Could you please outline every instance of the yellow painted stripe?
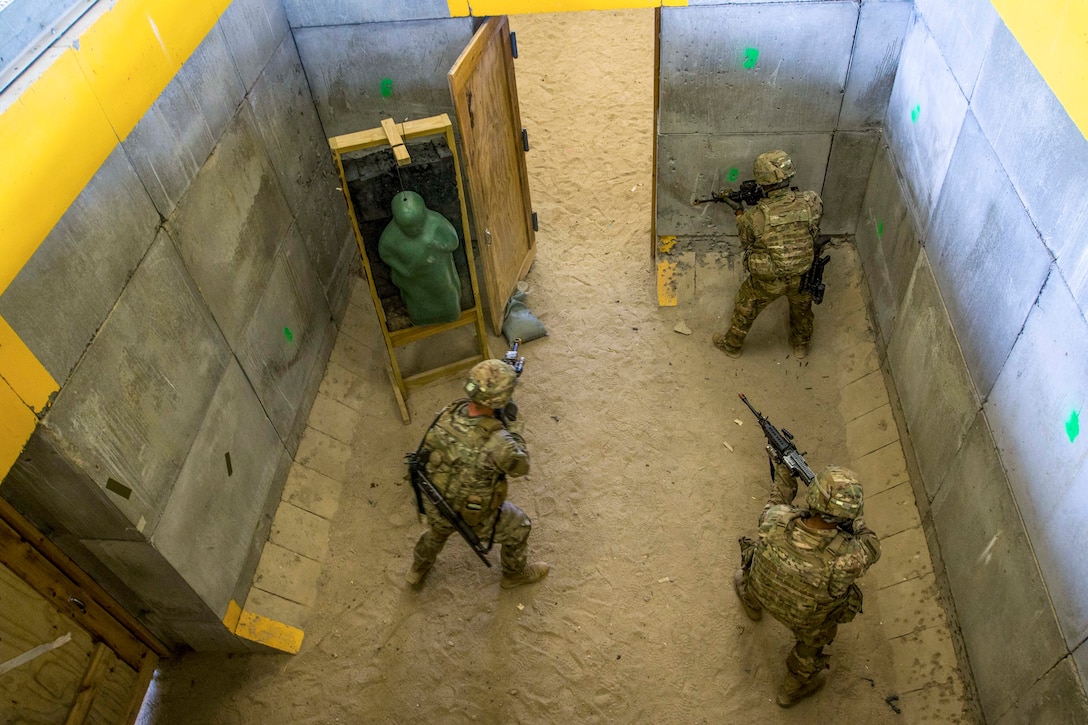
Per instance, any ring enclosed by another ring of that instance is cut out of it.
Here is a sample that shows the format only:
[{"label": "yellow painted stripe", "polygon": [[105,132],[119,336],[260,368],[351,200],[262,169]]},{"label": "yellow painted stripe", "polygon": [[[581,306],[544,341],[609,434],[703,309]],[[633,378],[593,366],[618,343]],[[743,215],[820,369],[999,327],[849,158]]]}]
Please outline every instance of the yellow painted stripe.
[{"label": "yellow painted stripe", "polygon": [[300,650],[304,635],[302,630],[251,612],[243,610],[235,634],[244,638],[278,650],[294,654]]},{"label": "yellow painted stripe", "polygon": [[461,17],[469,15],[479,17],[509,14],[524,14],[575,11],[608,10],[660,7],[658,6],[679,7],[688,5],[687,0],[447,0],[450,17]]},{"label": "yellow painted stripe", "polygon": [[1088,139],[1088,3],[1083,0],[992,0],[995,8],[1082,133]]},{"label": "yellow painted stripe", "polygon": [[32,408],[35,412],[41,412],[48,403],[50,395],[59,390],[59,385],[18,336],[4,318],[0,317],[0,375],[21,400],[24,407]]},{"label": "yellow painted stripe", "polygon": [[0,485],[17,459],[34,430],[37,423],[37,418],[4,379],[0,379]]},{"label": "yellow painted stripe", "polygon": [[227,611],[222,621],[228,630],[232,632],[236,630],[242,614],[242,607],[233,599],[228,602]]},{"label": "yellow painted stripe", "polygon": [[6,289],[116,145],[117,138],[92,91],[81,72],[73,50],[62,53],[44,73],[0,118],[0,170],[0,235],[0,294]]}]

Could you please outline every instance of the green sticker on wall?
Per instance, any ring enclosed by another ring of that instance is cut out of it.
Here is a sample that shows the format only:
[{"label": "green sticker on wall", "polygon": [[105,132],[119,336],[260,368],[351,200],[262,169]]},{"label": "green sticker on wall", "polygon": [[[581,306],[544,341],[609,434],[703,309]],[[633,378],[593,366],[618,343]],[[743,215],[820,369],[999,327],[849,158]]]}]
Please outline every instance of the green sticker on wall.
[{"label": "green sticker on wall", "polygon": [[739,171],[736,167],[732,167],[728,172],[727,178],[729,182],[734,182],[738,179],[739,175]]},{"label": "green sticker on wall", "polygon": [[284,327],[284,335],[288,342],[293,342],[293,334],[289,327]]},{"label": "green sticker on wall", "polygon": [[380,90],[381,96],[387,98],[391,97],[393,88],[393,82],[391,78],[386,78],[381,81],[380,86]]},{"label": "green sticker on wall", "polygon": [[916,105],[911,111],[911,117],[912,123],[917,123],[921,112],[921,108],[920,104],[916,104]]},{"label": "green sticker on wall", "polygon": [[759,54],[759,50],[755,48],[745,48],[744,55],[743,67],[747,69],[751,69],[755,67],[758,62]]},{"label": "green sticker on wall", "polygon": [[1070,442],[1074,442],[1079,434],[1079,411],[1072,411],[1069,418],[1065,424],[1066,433],[1069,438]]},{"label": "green sticker on wall", "polygon": [[884,231],[884,223],[878,220],[876,229],[877,229],[878,238],[883,236]]}]

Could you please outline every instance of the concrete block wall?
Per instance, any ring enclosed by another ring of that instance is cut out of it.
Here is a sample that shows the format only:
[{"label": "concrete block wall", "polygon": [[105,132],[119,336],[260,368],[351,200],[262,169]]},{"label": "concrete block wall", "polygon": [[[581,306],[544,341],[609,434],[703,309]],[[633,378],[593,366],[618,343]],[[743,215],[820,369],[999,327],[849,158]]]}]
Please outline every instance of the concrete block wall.
[{"label": "concrete block wall", "polygon": [[349,274],[359,264],[357,247],[344,211],[342,193],[284,8],[278,0],[234,0],[133,130],[117,147],[0,298],[0,313],[61,386],[25,450],[0,487],[0,493],[24,512],[167,642],[202,649],[238,649],[244,646],[222,622],[232,604],[244,601],[347,303]]},{"label": "concrete block wall", "polygon": [[342,3],[313,3],[302,0],[289,0],[284,4],[318,112],[328,137],[379,127],[384,117],[399,122],[447,113],[457,126],[455,112],[446,75],[472,37],[480,18],[450,18],[446,0],[399,3],[359,0]]},{"label": "concrete block wall", "polygon": [[731,209],[719,203],[691,207],[692,198],[708,198],[711,192],[752,177],[752,161],[761,152],[781,147],[792,155],[797,172],[795,185],[820,192],[826,204],[822,231],[831,234],[853,234],[857,229],[863,193],[880,138],[880,128],[893,86],[899,54],[912,12],[912,2],[816,0],[807,2],[733,3],[707,1],[684,7],[662,7],[656,226],[658,236],[717,237],[736,234]]},{"label": "concrete block wall", "polygon": [[1088,143],[987,0],[953,3],[919,0],[910,21],[884,122],[885,141],[878,147],[855,236],[869,285],[877,323],[887,348],[887,369],[895,383],[921,478],[915,487],[930,540],[938,546],[982,707],[989,723],[1088,722],[1085,686],[1088,681],[1088,544],[1082,520],[1088,512],[1088,443],[1079,430],[1079,416],[1088,397],[1088,293],[1084,281],[1088,260]]}]

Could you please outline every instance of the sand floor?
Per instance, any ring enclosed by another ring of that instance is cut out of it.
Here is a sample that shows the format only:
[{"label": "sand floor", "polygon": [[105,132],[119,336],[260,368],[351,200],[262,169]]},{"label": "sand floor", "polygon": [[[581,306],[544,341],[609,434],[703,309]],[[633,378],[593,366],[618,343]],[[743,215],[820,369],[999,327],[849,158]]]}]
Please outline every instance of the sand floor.
[{"label": "sand floor", "polygon": [[[710,335],[724,329],[741,273],[734,245],[722,242],[691,253],[679,306],[659,308],[650,239],[653,130],[653,10],[512,16],[520,47],[516,66],[522,119],[534,144],[528,158],[532,200],[541,222],[528,302],[550,334],[523,346],[526,364],[517,395],[532,457],[533,473],[510,484],[510,498],[532,517],[531,555],[553,565],[551,576],[535,586],[501,591],[498,570],[486,568],[454,537],[418,592],[403,583],[413,544],[421,532],[402,461],[442,404],[461,396],[460,381],[449,379],[411,393],[412,423],[402,425],[385,372],[385,351],[365,283],[359,280],[307,433],[335,436],[350,451],[302,649],[297,655],[191,655],[163,664],[142,717],[143,723],[729,723],[733,722],[976,723],[960,673],[887,395],[856,253],[847,240],[834,248],[810,357],[793,360],[786,338],[784,300],[773,305],[757,322],[738,361],[712,348]],[[866,597],[864,614],[839,630],[824,691],[787,711],[772,701],[792,640],[781,624],[746,620],[733,595],[730,576],[738,564],[737,536],[752,533],[769,488],[762,433],[736,393],[743,392],[776,424],[791,429],[814,469],[833,462],[852,466],[865,477],[867,521],[882,538],[885,556],[860,582]],[[500,356],[506,343],[496,336],[490,350]],[[674,331],[681,321],[693,334]]]}]

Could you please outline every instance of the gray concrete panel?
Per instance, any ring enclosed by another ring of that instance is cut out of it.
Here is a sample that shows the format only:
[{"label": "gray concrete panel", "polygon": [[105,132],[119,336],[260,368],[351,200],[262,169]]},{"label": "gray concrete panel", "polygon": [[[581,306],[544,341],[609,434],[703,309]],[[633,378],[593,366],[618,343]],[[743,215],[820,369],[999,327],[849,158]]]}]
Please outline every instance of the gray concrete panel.
[{"label": "gray concrete panel", "polygon": [[739,5],[695,8],[661,8],[660,94],[658,128],[661,133],[780,133],[835,130],[838,119],[859,11],[855,2],[823,2],[819,3]]},{"label": "gray concrete panel", "polygon": [[880,127],[884,119],[893,85],[903,42],[913,10],[913,2],[899,2],[867,3],[862,5],[838,125],[839,129],[868,129]]},{"label": "gray concrete panel", "polygon": [[331,171],[333,167],[328,143],[318,117],[292,36],[288,33],[252,88],[247,99],[252,109],[257,131],[271,160],[287,202],[296,216],[300,214],[309,191],[308,185],[321,164]]},{"label": "gray concrete panel", "polygon": [[170,216],[245,97],[245,89],[231,60],[226,39],[217,25],[209,33],[123,143],[162,217]]},{"label": "gray concrete panel", "polygon": [[[356,131],[379,127],[383,117],[391,117],[399,121],[428,117],[443,113],[455,114],[446,75],[473,35],[473,18],[297,29],[294,33],[298,49],[325,132],[329,137]],[[386,78],[392,82],[391,96],[382,96],[383,82]]]},{"label": "gray concrete panel", "polygon": [[1084,690],[1088,692],[1088,643],[1082,643],[1072,654]]},{"label": "gray concrete panel", "polygon": [[1088,397],[1088,324],[1084,321],[1067,286],[1058,274],[1051,274],[984,406],[1010,481],[1070,649],[1078,646],[1088,633],[1088,531],[1079,520],[1088,515],[1088,436],[1081,430]]},{"label": "gray concrete panel", "polygon": [[924,235],[927,231],[931,212],[936,203],[967,108],[967,102],[934,40],[922,23],[914,22],[905,41],[885,121],[885,133],[903,176],[907,181],[908,200]]},{"label": "gray concrete panel", "polygon": [[361,258],[354,235],[348,235],[344,240],[340,258],[338,262],[331,282],[326,291],[326,299],[335,322],[338,328],[343,324],[352,292],[351,280],[361,273]]},{"label": "gray concrete panel", "polygon": [[449,18],[450,12],[447,0],[414,0],[410,2],[391,3],[386,0],[343,0],[333,3],[316,3],[311,0],[284,0],[283,4],[292,28],[398,21]]},{"label": "gray concrete panel", "polygon": [[44,422],[54,436],[56,448],[105,490],[105,495],[146,537],[152,532],[203,419],[211,397],[230,357],[228,347],[166,234],[160,233],[66,386],[59,393]]},{"label": "gray concrete panel", "polygon": [[821,232],[827,234],[855,234],[861,208],[876,152],[881,136],[879,132],[840,132],[834,134],[823,187],[824,215],[821,224]]},{"label": "gray concrete panel", "polygon": [[318,167],[306,187],[306,197],[297,213],[296,223],[301,234],[312,265],[324,290],[328,296],[337,279],[336,272],[345,244],[356,245],[344,194],[340,187],[339,177],[330,155]]},{"label": "gray concrete panel", "polygon": [[895,321],[913,273],[921,246],[921,241],[906,207],[901,183],[895,169],[887,145],[881,145],[877,151],[860,215],[856,242],[876,309],[877,321],[885,341],[893,338]]},{"label": "gray concrete panel", "polygon": [[167,225],[189,270],[232,348],[236,347],[262,292],[277,250],[291,223],[291,214],[271,164],[257,137],[251,110],[244,104]]},{"label": "gray concrete panel", "polygon": [[741,181],[753,178],[753,163],[758,154],[777,148],[787,151],[792,157],[796,172],[794,184],[803,189],[810,189],[822,193],[831,143],[831,134],[741,135],[703,135],[675,134],[659,136],[657,182],[657,235],[736,235],[734,215],[726,204],[710,203],[692,207],[692,198],[709,198],[712,191],[738,187]]},{"label": "gray concrete panel", "polygon": [[1054,253],[1084,312],[1088,307],[1088,246],[1082,242],[1088,237],[1088,206],[1085,202],[1085,171],[1088,167],[1088,141],[1004,25],[998,25],[986,56],[972,103],[973,111],[1045,242]]},{"label": "gray concrete panel", "polygon": [[170,82],[122,143],[124,148],[160,214],[165,218],[170,216],[196,176],[215,145],[215,139],[203,115],[198,102],[192,95],[180,72]]},{"label": "gray concrete panel", "polygon": [[0,313],[59,384],[63,384],[120,295],[124,285],[155,237],[159,216],[123,151],[116,148],[0,297]]},{"label": "gray concrete panel", "polygon": [[240,367],[233,360],[225,372],[179,475],[151,542],[215,613],[224,613],[248,560],[254,537],[273,494],[276,501],[284,479],[274,480],[281,460],[286,451]]},{"label": "gray concrete panel", "polygon": [[[991,722],[995,725],[1034,725],[1038,724],[1071,725],[1088,722],[1088,701],[1080,684],[1077,668],[1071,656],[1062,660],[1040,680],[1034,683],[1029,691],[1011,709],[998,719]],[[1015,653],[1009,652],[1004,656],[1009,657]]]},{"label": "gray concrete panel", "polygon": [[996,722],[1026,691],[1066,654],[1065,644],[985,416],[979,413],[951,464],[932,506],[933,518],[956,607],[957,620],[962,631],[980,701],[989,722]]},{"label": "gray concrete panel", "polygon": [[241,364],[285,446],[294,454],[315,390],[310,390],[315,365],[323,372],[328,353],[322,358],[319,353],[328,346],[328,337],[335,334],[330,312],[297,230],[292,229],[281,251],[274,261],[266,289],[246,330],[242,344],[235,350]]},{"label": "gray concrete panel", "polygon": [[290,31],[286,15],[280,0],[233,0],[219,19],[219,24],[228,42],[230,53],[246,91],[253,86],[265,65]]},{"label": "gray concrete panel", "polygon": [[232,60],[227,40],[220,25],[216,24],[211,30],[184,65],[179,74],[202,113],[212,138],[217,142],[246,95],[246,89]]},{"label": "gray concrete panel", "polygon": [[56,437],[47,426],[39,426],[32,436],[0,486],[0,494],[44,533],[53,537],[66,534],[79,538],[87,537],[140,540],[144,538],[111,501],[108,493],[74,462],[58,451]]},{"label": "gray concrete panel", "polygon": [[896,324],[896,328],[888,346],[888,355],[904,415],[928,497],[932,499],[938,492],[941,482],[980,406],[924,249],[920,254]]},{"label": "gray concrete panel", "polygon": [[208,621],[218,621],[216,613],[211,612],[192,589],[154,547],[150,542],[111,541],[107,540],[85,540],[80,542],[121,581],[125,582],[158,618],[165,623],[175,619],[194,619]]},{"label": "gray concrete panel", "polygon": [[972,114],[967,114],[952,160],[952,169],[971,169],[970,174],[953,173],[946,179],[934,214],[927,249],[962,350],[980,396],[985,399],[1050,271],[1052,258]]},{"label": "gray concrete panel", "polygon": [[917,9],[929,31],[936,41],[948,65],[959,84],[965,97],[971,98],[994,28],[1001,24],[1001,19],[990,0],[958,0],[952,3],[945,0],[916,0]]}]

